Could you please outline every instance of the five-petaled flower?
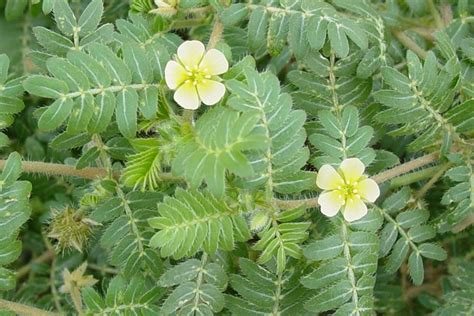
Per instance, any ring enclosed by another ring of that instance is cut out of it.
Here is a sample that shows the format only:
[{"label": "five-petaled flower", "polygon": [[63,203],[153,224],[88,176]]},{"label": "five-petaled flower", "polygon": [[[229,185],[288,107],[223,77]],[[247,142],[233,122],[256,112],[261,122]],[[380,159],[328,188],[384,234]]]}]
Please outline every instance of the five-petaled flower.
[{"label": "five-petaled flower", "polygon": [[220,101],[225,93],[225,85],[218,81],[218,75],[225,73],[228,69],[228,63],[223,53],[216,49],[211,49],[206,52],[204,45],[199,41],[193,40],[184,42],[178,47],[176,60],[172,60],[167,63],[165,70],[165,79],[169,88],[175,90],[174,99],[180,106],[186,109],[195,110],[200,106],[201,101],[207,105],[213,105]]},{"label": "five-petaled flower", "polygon": [[358,158],[350,158],[344,160],[337,171],[331,165],[323,165],[320,169],[316,179],[317,186],[324,190],[322,194],[318,197],[318,202],[321,208],[321,212],[325,215],[329,217],[335,216],[341,208],[345,220],[351,222],[359,219],[367,214],[367,207],[364,202],[374,202],[380,195],[379,187],[375,181],[363,175],[365,168],[364,164]]}]

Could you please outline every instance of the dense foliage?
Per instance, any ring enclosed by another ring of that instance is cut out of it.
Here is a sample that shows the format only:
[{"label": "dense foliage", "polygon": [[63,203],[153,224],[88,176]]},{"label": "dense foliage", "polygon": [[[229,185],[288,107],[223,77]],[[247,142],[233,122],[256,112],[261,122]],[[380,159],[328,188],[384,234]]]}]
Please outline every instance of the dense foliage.
[{"label": "dense foliage", "polygon": [[[0,149],[4,160],[0,160],[0,315],[316,315],[402,315],[472,315],[474,308],[474,171],[474,2],[467,0],[155,0],[0,0]],[[199,46],[201,41],[215,58],[190,66],[194,52],[185,50],[181,44]],[[350,183],[348,162],[365,166]],[[355,221],[347,213],[355,196],[359,202]],[[330,184],[341,180],[345,186]]]}]

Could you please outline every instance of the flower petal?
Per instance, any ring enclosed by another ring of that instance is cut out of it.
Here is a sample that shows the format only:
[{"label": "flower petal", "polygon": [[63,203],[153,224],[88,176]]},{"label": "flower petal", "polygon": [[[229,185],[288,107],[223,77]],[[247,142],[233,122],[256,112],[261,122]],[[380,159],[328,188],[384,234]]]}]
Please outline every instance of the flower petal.
[{"label": "flower petal", "polygon": [[187,81],[180,86],[176,91],[174,95],[174,100],[182,107],[186,109],[194,110],[198,108],[200,104],[200,100],[195,87],[192,81]]},{"label": "flower petal", "polygon": [[216,49],[210,49],[204,56],[201,62],[199,67],[209,75],[219,75],[228,71],[229,65],[227,60],[223,53]]},{"label": "flower petal", "polygon": [[360,198],[357,198],[353,197],[355,198],[347,199],[345,207],[343,211],[343,215],[346,221],[351,222],[360,219],[366,215],[368,210],[366,206]]},{"label": "flower petal", "polygon": [[366,179],[361,181],[360,181],[357,187],[358,191],[359,194],[366,200],[370,202],[375,202],[375,200],[379,197],[380,193],[380,191],[378,185],[374,180],[370,179]]},{"label": "flower petal", "polygon": [[172,60],[167,63],[167,64],[165,68],[165,78],[167,86],[171,89],[175,89],[185,81],[188,77],[187,72],[180,64],[173,60]]},{"label": "flower petal", "polygon": [[332,190],[334,191],[324,192],[319,196],[318,201],[319,204],[321,208],[321,212],[325,215],[329,217],[335,216],[338,212],[344,202],[339,191],[337,190]]},{"label": "flower petal", "polygon": [[225,93],[225,88],[224,84],[216,81],[210,80],[204,80],[196,86],[199,94],[199,96],[203,103],[207,105],[214,105],[221,100]]},{"label": "flower petal", "polygon": [[365,167],[363,163],[357,158],[348,158],[350,159],[346,159],[341,163],[340,168],[346,182],[347,183],[353,183],[359,180],[363,174]]},{"label": "flower petal", "polygon": [[186,41],[179,46],[177,52],[178,57],[183,66],[190,68],[197,68],[204,54],[205,50],[204,44],[199,41],[194,40],[190,41]]},{"label": "flower petal", "polygon": [[333,190],[339,188],[337,187],[344,184],[343,180],[337,171],[330,165],[326,164],[321,167],[317,175],[316,183],[318,187],[324,190]]}]

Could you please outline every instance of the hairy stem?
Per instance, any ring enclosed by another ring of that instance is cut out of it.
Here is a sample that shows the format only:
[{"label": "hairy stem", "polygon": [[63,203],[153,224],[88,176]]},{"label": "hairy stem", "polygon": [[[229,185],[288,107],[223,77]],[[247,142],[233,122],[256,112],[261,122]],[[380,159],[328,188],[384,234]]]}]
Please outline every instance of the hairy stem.
[{"label": "hairy stem", "polygon": [[397,176],[407,173],[413,170],[424,166],[434,162],[438,159],[439,153],[433,153],[415,159],[403,164],[378,174],[372,177],[373,180],[378,183],[382,183]]},{"label": "hairy stem", "polygon": [[207,47],[208,50],[214,48],[219,41],[221,39],[224,28],[224,25],[217,19],[216,19],[211,33],[210,38],[208,42]]},{"label": "hairy stem", "polygon": [[[107,170],[103,168],[99,168],[91,167],[78,170],[73,166],[69,166],[60,164],[28,161],[22,161],[22,168],[24,172],[46,174],[46,175],[69,176],[73,176],[88,179],[95,179],[99,177],[105,177],[107,174]],[[379,184],[407,173],[413,170],[427,165],[436,161],[438,157],[438,153],[433,153],[418,158],[378,174],[371,178]],[[276,205],[283,209],[289,209],[297,207],[304,204],[309,208],[318,206],[317,198],[308,198],[310,199],[290,200],[285,200],[275,199]],[[159,178],[163,181],[184,181],[181,177],[174,176],[170,173],[162,173]],[[6,160],[0,160],[0,170],[3,170]],[[113,177],[119,178],[120,174],[116,173]]]},{"label": "hairy stem", "polygon": [[30,306],[18,303],[0,299],[0,309],[6,309],[14,312],[22,316],[58,316],[63,314],[46,311]]},{"label": "hairy stem", "polygon": [[[81,169],[77,169],[73,166],[55,163],[49,163],[37,161],[22,161],[22,168],[23,172],[30,173],[35,173],[42,174],[50,176],[71,176],[80,178],[93,180],[94,179],[107,176],[107,169],[103,168],[93,167],[89,167]],[[161,173],[159,178],[163,181],[179,181],[183,179],[174,176],[170,173]],[[3,170],[5,166],[6,160],[0,160],[0,170]],[[117,179],[120,177],[120,173],[115,172],[113,176]]]},{"label": "hairy stem", "polygon": [[425,168],[424,169],[406,174],[393,178],[390,182],[390,188],[393,189],[397,188],[417,182],[431,177],[434,176],[439,169],[439,166],[435,166],[431,167]]}]

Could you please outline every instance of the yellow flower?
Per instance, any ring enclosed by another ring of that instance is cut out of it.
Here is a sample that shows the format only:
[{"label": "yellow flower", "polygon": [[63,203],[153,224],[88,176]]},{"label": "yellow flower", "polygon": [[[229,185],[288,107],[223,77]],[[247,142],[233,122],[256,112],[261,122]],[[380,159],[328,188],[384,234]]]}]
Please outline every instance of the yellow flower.
[{"label": "yellow flower", "polygon": [[329,217],[335,216],[341,208],[344,217],[348,222],[352,222],[361,218],[367,214],[367,208],[364,202],[374,202],[379,197],[380,193],[379,187],[375,181],[363,175],[365,168],[364,164],[358,158],[350,158],[343,161],[337,171],[331,165],[323,165],[320,169],[316,179],[317,186],[324,190],[322,194],[318,197],[318,202],[321,208],[321,212],[325,215]]},{"label": "yellow flower", "polygon": [[200,105],[201,101],[207,105],[213,105],[220,101],[225,93],[225,85],[218,81],[217,75],[225,73],[228,69],[228,63],[223,53],[214,48],[206,52],[203,44],[199,41],[194,40],[185,42],[178,47],[176,61],[172,60],[167,63],[165,70],[165,79],[169,88],[176,91],[174,94],[174,99],[182,108],[193,110],[197,109]]}]

